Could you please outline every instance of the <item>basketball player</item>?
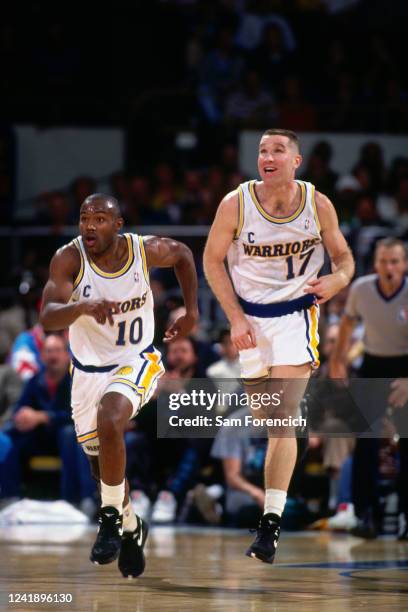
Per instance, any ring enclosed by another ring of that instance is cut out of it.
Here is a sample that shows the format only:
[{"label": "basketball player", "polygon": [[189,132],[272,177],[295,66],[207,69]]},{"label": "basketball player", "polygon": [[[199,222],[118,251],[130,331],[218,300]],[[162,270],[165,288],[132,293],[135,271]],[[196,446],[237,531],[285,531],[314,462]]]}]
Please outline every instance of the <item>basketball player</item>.
[{"label": "basketball player", "polygon": [[[326,302],[350,282],[354,271],[353,259],[345,240],[339,229],[335,209],[327,197],[315,191],[314,185],[293,178],[302,161],[297,135],[290,130],[272,129],[264,133],[259,144],[258,167],[261,181],[252,180],[241,185],[222,199],[209,235],[204,254],[204,268],[209,283],[231,323],[231,337],[240,354],[241,371],[249,393],[253,384],[270,378],[301,379],[302,393],[296,397],[296,403],[300,400],[313,367],[318,365],[318,322],[319,304]],[[273,562],[280,529],[281,517],[287,497],[287,491],[296,460],[297,446],[295,437],[269,437],[265,466],[265,505],[255,541],[247,551],[247,555],[268,563]],[[330,256],[333,273],[317,278],[323,264],[324,246]],[[227,255],[230,278],[223,263]]]},{"label": "basketball player", "polygon": [[187,313],[175,321],[165,333],[165,342],[188,334],[198,320],[196,271],[191,251],[183,244],[167,238],[151,237],[145,239],[135,234],[119,234],[124,224],[117,200],[102,194],[95,194],[88,197],[81,206],[79,224],[80,236],[57,251],[51,261],[49,279],[44,290],[40,320],[46,331],[68,328],[72,357],[72,408],[78,441],[90,459],[93,476],[100,483],[101,503],[98,534],[90,556],[91,561],[98,564],[110,563],[119,556],[119,568],[124,576],[135,577],[143,572],[145,564],[143,550],[147,534],[147,525],[133,513],[128,494],[128,485],[125,479],[125,455],[124,432],[128,423],[150,399],[164,370],[160,352],[152,345],[154,333],[153,298],[149,283],[149,267],[173,267],[183,292]]}]

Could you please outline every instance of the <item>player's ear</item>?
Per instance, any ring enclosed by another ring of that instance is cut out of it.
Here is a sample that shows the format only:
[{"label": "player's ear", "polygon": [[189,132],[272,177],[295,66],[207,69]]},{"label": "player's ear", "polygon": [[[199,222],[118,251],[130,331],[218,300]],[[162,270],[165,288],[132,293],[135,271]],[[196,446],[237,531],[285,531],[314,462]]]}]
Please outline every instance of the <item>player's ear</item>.
[{"label": "player's ear", "polygon": [[124,224],[124,219],[121,217],[117,217],[115,224],[117,229],[117,231],[119,231],[123,228]]},{"label": "player's ear", "polygon": [[303,161],[303,159],[301,155],[299,154],[295,156],[294,165],[295,165],[295,169],[299,168]]}]

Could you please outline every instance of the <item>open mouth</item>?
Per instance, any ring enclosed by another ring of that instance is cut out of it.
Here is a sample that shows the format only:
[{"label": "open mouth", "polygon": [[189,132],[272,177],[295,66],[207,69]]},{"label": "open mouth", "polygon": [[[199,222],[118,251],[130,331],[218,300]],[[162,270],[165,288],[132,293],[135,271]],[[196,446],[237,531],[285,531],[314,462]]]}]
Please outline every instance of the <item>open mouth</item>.
[{"label": "open mouth", "polygon": [[267,174],[271,174],[275,172],[276,172],[277,169],[274,167],[270,166],[266,166],[265,168],[264,166],[264,172]]},{"label": "open mouth", "polygon": [[84,239],[86,246],[91,247],[96,243],[96,237],[94,236],[85,236],[85,239]]}]

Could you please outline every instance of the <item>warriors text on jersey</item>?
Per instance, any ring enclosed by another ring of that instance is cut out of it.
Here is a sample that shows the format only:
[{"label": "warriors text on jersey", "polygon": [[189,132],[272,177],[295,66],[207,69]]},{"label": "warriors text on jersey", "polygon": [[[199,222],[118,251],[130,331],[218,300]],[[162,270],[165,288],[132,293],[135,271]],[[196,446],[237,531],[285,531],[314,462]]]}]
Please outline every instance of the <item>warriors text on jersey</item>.
[{"label": "warriors text on jersey", "polygon": [[235,238],[228,252],[228,265],[235,290],[240,297],[252,303],[272,303],[292,300],[305,295],[303,290],[308,282],[316,277],[324,262],[324,249],[320,233],[320,227],[315,204],[315,189],[312,184],[297,180],[301,194],[301,202],[299,207],[291,216],[280,218],[269,215],[262,207],[257,199],[254,187],[256,181],[251,181],[241,184],[238,189],[239,203],[239,221]]},{"label": "warriors text on jersey", "polygon": [[145,252],[142,238],[134,234],[124,234],[128,247],[128,258],[122,269],[114,273],[103,272],[87,255],[81,237],[74,239],[72,243],[79,251],[81,262],[80,270],[74,282],[74,288],[70,302],[82,302],[88,300],[104,299],[118,302],[120,312],[113,315],[114,325],[110,325],[108,321],[103,325],[98,324],[92,316],[81,316],[70,326],[69,333],[70,346],[74,356],[82,365],[102,366],[129,361],[153,342],[154,331],[153,298],[149,283]]}]

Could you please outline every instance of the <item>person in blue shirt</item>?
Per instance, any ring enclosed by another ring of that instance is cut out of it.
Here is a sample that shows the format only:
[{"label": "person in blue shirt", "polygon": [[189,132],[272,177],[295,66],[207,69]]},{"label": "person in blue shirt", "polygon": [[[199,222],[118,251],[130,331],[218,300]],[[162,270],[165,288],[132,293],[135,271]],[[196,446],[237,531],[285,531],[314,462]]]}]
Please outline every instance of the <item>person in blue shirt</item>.
[{"label": "person in blue shirt", "polygon": [[12,417],[4,427],[4,432],[10,439],[12,446],[0,467],[0,497],[5,498],[21,496],[22,465],[32,456],[45,455],[59,455],[62,460],[61,485],[61,498],[75,504],[87,497],[91,497],[94,490],[87,459],[77,446],[75,433],[71,417],[70,379],[69,370],[70,357],[66,341],[62,335],[51,334],[45,338],[41,355],[44,366],[41,371],[28,380],[16,405]]}]

